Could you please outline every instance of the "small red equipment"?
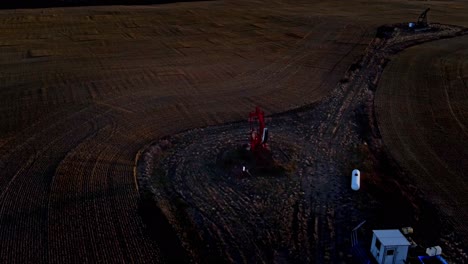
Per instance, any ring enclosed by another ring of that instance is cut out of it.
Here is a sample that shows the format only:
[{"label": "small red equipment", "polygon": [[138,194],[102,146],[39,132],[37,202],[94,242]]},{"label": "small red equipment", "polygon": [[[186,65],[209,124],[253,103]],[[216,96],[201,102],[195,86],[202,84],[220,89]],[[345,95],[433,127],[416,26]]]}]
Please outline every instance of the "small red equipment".
[{"label": "small red equipment", "polygon": [[[258,153],[263,150],[267,150],[267,145],[266,143],[268,139],[268,130],[265,126],[264,113],[257,105],[254,112],[249,112],[250,135],[250,150],[254,153]],[[258,129],[255,129],[256,122],[258,122]]]}]

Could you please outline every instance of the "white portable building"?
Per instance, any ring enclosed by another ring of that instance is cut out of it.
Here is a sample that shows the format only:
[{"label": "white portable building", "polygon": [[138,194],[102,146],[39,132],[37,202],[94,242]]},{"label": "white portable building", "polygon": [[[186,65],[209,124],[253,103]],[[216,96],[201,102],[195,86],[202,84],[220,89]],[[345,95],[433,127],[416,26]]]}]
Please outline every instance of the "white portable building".
[{"label": "white portable building", "polygon": [[410,243],[397,228],[393,230],[373,230],[373,236],[370,250],[376,261],[380,264],[404,264],[407,258],[407,255]]}]

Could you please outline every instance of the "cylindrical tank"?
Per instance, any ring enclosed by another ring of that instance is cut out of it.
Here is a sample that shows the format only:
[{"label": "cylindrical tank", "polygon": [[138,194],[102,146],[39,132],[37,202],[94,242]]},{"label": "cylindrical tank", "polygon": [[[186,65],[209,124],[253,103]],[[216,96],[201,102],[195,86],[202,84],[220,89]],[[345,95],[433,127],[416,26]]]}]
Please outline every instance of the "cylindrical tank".
[{"label": "cylindrical tank", "polygon": [[442,253],[442,250],[440,246],[434,246],[436,247],[431,247],[426,249],[426,254],[430,256],[434,256],[443,254]]},{"label": "cylindrical tank", "polygon": [[356,169],[355,168],[352,172],[352,175],[351,188],[356,191],[360,189],[360,171]]}]

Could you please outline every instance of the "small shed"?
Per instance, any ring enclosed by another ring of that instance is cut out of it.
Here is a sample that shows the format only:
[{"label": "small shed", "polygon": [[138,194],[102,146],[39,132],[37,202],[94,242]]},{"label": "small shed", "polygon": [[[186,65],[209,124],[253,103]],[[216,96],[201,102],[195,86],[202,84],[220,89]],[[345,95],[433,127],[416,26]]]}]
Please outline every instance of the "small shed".
[{"label": "small shed", "polygon": [[376,261],[380,264],[404,264],[407,258],[408,248],[409,250],[410,243],[398,229],[392,230],[373,230],[373,236],[370,250]]}]

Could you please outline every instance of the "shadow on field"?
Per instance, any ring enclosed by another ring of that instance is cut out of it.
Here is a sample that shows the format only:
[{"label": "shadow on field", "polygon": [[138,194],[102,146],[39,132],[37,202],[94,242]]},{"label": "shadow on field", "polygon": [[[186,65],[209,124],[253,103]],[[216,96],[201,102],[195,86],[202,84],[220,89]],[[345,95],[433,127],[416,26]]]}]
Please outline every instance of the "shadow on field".
[{"label": "shadow on field", "polygon": [[183,226],[188,239],[191,244],[191,254],[182,246],[182,242],[179,237],[176,231],[167,218],[158,206],[150,192],[142,191],[138,210],[146,227],[145,230],[150,238],[155,241],[161,251],[162,256],[166,263],[222,263],[226,260],[218,254],[215,250],[207,248],[205,243],[197,236],[197,232],[188,221],[183,208],[188,207],[180,200],[176,199],[174,202],[177,208],[177,218]]},{"label": "shadow on field", "polygon": [[152,240],[156,242],[161,249],[164,259],[169,263],[190,263],[187,253],[182,246],[181,242],[172,226],[162,212],[153,199],[151,194],[142,195],[139,207],[139,212],[142,218],[149,236]]}]

